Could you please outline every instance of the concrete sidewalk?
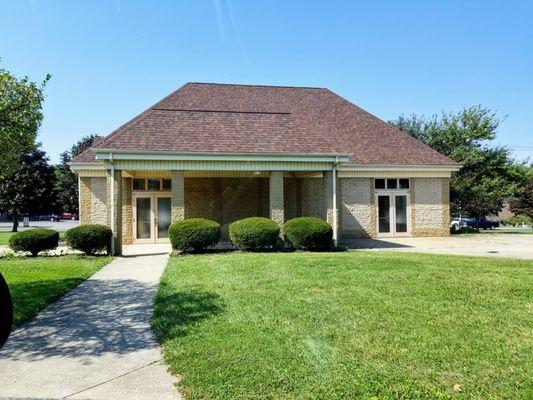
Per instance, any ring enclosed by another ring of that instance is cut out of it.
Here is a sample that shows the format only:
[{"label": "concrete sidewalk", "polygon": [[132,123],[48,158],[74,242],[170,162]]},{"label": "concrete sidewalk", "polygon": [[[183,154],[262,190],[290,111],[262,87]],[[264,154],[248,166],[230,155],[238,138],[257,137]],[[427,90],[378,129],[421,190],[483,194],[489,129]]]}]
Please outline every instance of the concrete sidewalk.
[{"label": "concrete sidewalk", "polygon": [[95,399],[180,399],[174,385],[175,379],[167,373],[166,366],[162,363],[160,350],[149,327],[154,296],[160,276],[168,259],[168,245],[125,249],[126,256],[118,258],[13,333],[7,344],[0,352],[0,398]]},{"label": "concrete sidewalk", "polygon": [[447,237],[390,238],[374,239],[364,239],[356,240],[349,244],[349,248],[359,250],[380,251],[385,250],[441,254],[469,256],[500,257],[524,259],[533,259],[533,235],[523,234],[493,234],[470,234],[454,235]]}]

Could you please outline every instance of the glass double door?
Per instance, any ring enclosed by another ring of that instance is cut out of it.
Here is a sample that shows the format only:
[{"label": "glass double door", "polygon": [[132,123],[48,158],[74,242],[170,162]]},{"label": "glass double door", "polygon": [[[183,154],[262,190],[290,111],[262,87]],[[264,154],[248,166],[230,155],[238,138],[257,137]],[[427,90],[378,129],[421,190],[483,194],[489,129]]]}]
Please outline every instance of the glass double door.
[{"label": "glass double door", "polygon": [[132,216],[133,238],[134,243],[164,243],[169,241],[168,236],[168,228],[171,222],[171,199],[170,194],[142,193],[134,193],[132,201]]},{"label": "glass double door", "polygon": [[409,213],[408,204],[408,194],[386,193],[376,194],[377,214],[377,230],[378,236],[386,237],[401,236],[406,236],[410,234],[409,230],[410,226],[408,214]]}]

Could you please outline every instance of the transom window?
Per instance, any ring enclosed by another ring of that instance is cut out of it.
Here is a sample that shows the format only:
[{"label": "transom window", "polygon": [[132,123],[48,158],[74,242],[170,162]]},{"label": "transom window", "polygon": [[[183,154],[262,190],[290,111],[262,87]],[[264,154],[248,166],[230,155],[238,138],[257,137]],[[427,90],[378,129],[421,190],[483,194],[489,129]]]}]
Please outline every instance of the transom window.
[{"label": "transom window", "polygon": [[409,189],[410,183],[408,178],[384,178],[382,179],[375,179],[375,189],[386,189],[390,190],[403,189]]},{"label": "transom window", "polygon": [[133,178],[133,191],[171,191],[171,179],[158,178],[154,179],[154,178],[143,179]]}]

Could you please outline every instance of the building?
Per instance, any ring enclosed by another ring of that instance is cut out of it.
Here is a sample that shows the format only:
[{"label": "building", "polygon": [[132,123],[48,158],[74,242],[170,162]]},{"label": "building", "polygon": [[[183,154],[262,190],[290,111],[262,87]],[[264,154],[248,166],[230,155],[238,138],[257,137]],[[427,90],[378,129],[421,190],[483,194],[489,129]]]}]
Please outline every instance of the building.
[{"label": "building", "polygon": [[312,216],[325,219],[334,227],[334,240],[347,241],[363,238],[403,236],[444,236],[449,234],[449,177],[459,167],[455,162],[370,114],[327,89],[319,88],[193,83],[188,83],[116,130],[72,161],[71,168],[79,174],[81,224],[98,223],[109,225],[114,233],[114,253],[121,253],[121,244],[167,242],[167,228],[172,221],[195,217],[214,219],[223,226],[223,241],[227,236],[227,226],[235,220],[250,216],[269,217],[281,224],[288,219],[299,216]]}]

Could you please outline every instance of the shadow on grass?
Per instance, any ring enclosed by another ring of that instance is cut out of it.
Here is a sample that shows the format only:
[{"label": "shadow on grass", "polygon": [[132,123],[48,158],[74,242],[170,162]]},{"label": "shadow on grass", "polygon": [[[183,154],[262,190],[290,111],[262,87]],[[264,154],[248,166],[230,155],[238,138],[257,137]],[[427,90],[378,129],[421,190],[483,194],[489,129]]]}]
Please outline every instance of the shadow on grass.
[{"label": "shadow on grass", "polygon": [[[225,308],[222,299],[218,294],[196,290],[191,290],[166,294],[160,293],[156,296],[154,308],[154,312],[151,323],[152,328],[159,342],[162,343],[177,337],[186,336],[193,327],[202,321],[223,312]],[[163,291],[168,289],[162,288]]]}]

